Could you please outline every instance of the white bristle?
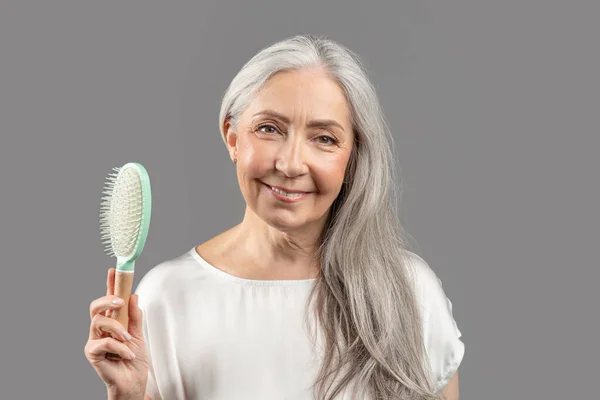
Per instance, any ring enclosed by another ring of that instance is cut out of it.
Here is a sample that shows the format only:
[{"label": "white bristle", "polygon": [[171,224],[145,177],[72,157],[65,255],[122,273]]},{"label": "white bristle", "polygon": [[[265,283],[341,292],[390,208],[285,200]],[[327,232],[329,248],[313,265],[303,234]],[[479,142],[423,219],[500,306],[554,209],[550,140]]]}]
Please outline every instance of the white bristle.
[{"label": "white bristle", "polygon": [[102,243],[106,245],[106,251],[109,255],[126,256],[131,254],[137,241],[142,219],[142,190],[141,181],[138,171],[133,167],[122,170],[118,166],[112,169],[117,172],[109,174],[100,204],[100,228]]}]

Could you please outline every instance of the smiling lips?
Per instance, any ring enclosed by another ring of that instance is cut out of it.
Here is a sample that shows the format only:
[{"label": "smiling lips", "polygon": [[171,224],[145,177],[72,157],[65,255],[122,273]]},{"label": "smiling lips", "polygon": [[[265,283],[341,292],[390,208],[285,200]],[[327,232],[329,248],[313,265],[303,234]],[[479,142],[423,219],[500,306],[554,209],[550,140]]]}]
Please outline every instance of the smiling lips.
[{"label": "smiling lips", "polygon": [[307,197],[311,193],[307,192],[292,192],[286,195],[284,192],[280,192],[276,187],[272,187],[269,185],[263,183],[266,189],[268,189],[271,194],[278,199],[282,201],[290,203],[294,203],[302,200]]}]

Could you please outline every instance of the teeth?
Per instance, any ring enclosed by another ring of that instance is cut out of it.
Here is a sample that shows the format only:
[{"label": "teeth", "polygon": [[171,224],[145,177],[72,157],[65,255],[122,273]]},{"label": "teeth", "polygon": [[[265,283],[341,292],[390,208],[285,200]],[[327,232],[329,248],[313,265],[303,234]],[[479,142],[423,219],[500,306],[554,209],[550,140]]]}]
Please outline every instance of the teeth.
[{"label": "teeth", "polygon": [[303,194],[301,193],[288,193],[273,187],[271,187],[271,190],[275,191],[275,192],[283,195],[287,197],[299,197]]}]

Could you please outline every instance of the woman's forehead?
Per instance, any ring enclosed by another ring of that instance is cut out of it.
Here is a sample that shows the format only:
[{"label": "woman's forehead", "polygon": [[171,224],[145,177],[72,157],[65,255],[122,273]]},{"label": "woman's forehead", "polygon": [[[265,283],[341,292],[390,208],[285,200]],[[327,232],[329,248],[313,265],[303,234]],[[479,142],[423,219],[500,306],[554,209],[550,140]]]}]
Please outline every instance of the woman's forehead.
[{"label": "woman's forehead", "polygon": [[301,70],[297,71],[291,71],[279,72],[266,81],[262,87],[258,92],[256,97],[268,98],[274,96],[279,96],[283,95],[300,97],[318,94],[320,98],[327,100],[344,101],[345,97],[343,90],[333,79],[320,70]]},{"label": "woman's forehead", "polygon": [[264,116],[277,117],[287,124],[297,117],[306,117],[312,120],[332,120],[340,124],[346,130],[350,123],[350,115],[345,95],[343,91],[339,85],[326,76],[318,74],[302,74],[294,76],[291,72],[274,75],[251,100],[244,114],[246,119],[253,120]]}]

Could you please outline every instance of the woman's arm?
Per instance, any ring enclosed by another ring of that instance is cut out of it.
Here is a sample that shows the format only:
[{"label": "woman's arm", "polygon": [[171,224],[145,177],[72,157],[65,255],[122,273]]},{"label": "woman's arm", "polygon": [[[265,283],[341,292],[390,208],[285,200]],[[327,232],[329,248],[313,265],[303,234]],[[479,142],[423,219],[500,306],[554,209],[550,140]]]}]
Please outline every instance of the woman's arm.
[{"label": "woman's arm", "polygon": [[443,399],[446,400],[459,400],[459,374],[457,370],[448,383],[442,391]]}]

